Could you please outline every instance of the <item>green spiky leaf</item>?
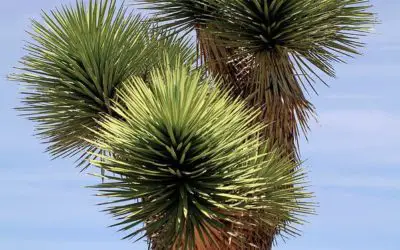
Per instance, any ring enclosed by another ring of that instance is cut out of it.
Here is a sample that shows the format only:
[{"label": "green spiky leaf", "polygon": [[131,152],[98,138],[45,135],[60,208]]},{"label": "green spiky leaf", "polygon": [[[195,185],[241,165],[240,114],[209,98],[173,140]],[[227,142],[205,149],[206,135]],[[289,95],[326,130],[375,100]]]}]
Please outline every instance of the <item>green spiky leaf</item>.
[{"label": "green spiky leaf", "polygon": [[164,31],[154,30],[149,22],[139,16],[129,12],[122,6],[118,7],[115,0],[90,0],[87,6],[81,1],[77,1],[76,6],[64,6],[49,13],[42,13],[43,23],[32,20],[33,30],[30,34],[34,42],[26,44],[25,48],[28,53],[21,61],[20,72],[11,76],[12,80],[23,82],[24,105],[21,109],[29,118],[37,122],[37,133],[48,145],[48,151],[55,157],[82,154],[80,165],[88,163],[84,160],[88,157],[85,151],[99,151],[83,139],[90,139],[95,135],[86,128],[96,129],[97,124],[93,121],[104,113],[114,115],[111,108],[111,104],[115,97],[116,91],[126,79],[132,75],[139,75],[145,77],[151,69],[163,63],[164,53],[172,58],[177,55],[181,56],[184,62],[190,64],[195,61],[195,52],[188,40],[179,39],[175,36],[169,36],[163,39]]},{"label": "green spiky leaf", "polygon": [[[229,1],[219,0],[220,4],[225,3],[226,10],[223,16],[219,18],[214,27],[219,36],[226,46],[240,47],[243,53],[255,55],[284,52],[290,56],[293,67],[299,75],[303,75],[308,82],[312,85],[313,77],[318,76],[316,68],[330,76],[334,76],[333,62],[343,62],[342,55],[349,56],[359,54],[359,48],[364,45],[360,40],[370,29],[375,22],[374,14],[370,12],[371,6],[368,0],[325,0],[321,1],[303,0],[237,0]],[[290,85],[284,89],[283,85],[280,90],[290,92]],[[285,75],[285,69],[282,69],[282,74]]]},{"label": "green spiky leaf", "polygon": [[225,9],[221,6],[219,2],[214,0],[136,0],[134,1],[144,9],[152,10],[156,16],[154,19],[161,27],[183,32],[188,33],[196,27],[204,25],[211,21],[221,13],[219,12]]},{"label": "green spiky leaf", "polygon": [[[262,134],[285,148],[289,155],[298,150],[298,139],[301,129],[306,135],[309,117],[314,116],[314,108],[303,92],[316,91],[315,84],[319,81],[325,82],[319,73],[323,72],[329,76],[335,76],[334,63],[344,62],[345,57],[359,54],[363,44],[361,39],[376,21],[368,0],[324,0],[320,1],[306,0],[203,0],[199,6],[192,0],[185,1],[165,0],[136,0],[141,3],[147,3],[146,7],[155,11],[155,21],[164,22],[165,27],[176,28],[195,29],[199,48],[199,55],[210,73],[224,76],[224,87],[234,90],[233,94],[246,100],[250,107],[261,107],[263,111],[258,120],[270,125]],[[183,6],[198,6],[189,8]]]},{"label": "green spiky leaf", "polygon": [[[210,78],[202,78],[202,71],[191,71],[188,66],[172,67],[167,66],[161,70],[156,70],[151,73],[150,84],[146,84],[140,77],[130,78],[118,93],[120,100],[113,110],[123,119],[107,116],[98,121],[101,128],[97,133],[98,141],[91,141],[96,147],[112,153],[112,156],[101,156],[101,160],[92,163],[116,175],[104,175],[105,182],[96,186],[100,195],[113,199],[106,209],[120,221],[116,226],[120,226],[122,231],[127,231],[127,239],[142,233],[164,245],[165,249],[182,244],[183,249],[194,249],[195,243],[210,237],[204,244],[211,244],[227,237],[230,230],[226,225],[227,222],[247,230],[254,228],[254,224],[267,225],[271,224],[281,228],[283,232],[291,233],[282,221],[301,222],[299,215],[310,213],[310,204],[302,200],[311,197],[303,188],[304,176],[300,169],[293,172],[294,164],[289,158],[282,157],[257,137],[262,125],[252,125],[258,111],[247,110],[244,102],[231,99],[228,94],[219,90],[220,81]],[[244,235],[238,234],[232,244],[244,244]]]}]

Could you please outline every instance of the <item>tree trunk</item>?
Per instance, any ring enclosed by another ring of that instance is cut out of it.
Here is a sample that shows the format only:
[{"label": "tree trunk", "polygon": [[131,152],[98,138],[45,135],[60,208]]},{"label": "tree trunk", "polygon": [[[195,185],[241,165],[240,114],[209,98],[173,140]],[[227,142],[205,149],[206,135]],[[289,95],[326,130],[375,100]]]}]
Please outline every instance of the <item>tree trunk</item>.
[{"label": "tree trunk", "polygon": [[[305,126],[310,114],[313,114],[313,107],[304,97],[293,66],[290,62],[288,53],[284,51],[272,52],[268,54],[249,56],[244,54],[242,58],[232,57],[237,51],[221,46],[214,36],[198,26],[196,30],[198,44],[197,49],[201,64],[206,66],[209,74],[221,76],[223,80],[223,87],[229,90],[233,98],[239,97],[248,103],[249,108],[258,108],[262,111],[257,121],[267,125],[262,132],[262,137],[267,138],[271,144],[279,147],[283,152],[283,157],[291,156],[294,162],[298,162],[297,145],[297,139],[299,135],[298,124],[302,127],[303,131],[307,129]],[[256,249],[261,250],[271,250],[276,236],[279,232],[277,226],[265,226],[257,228],[238,228],[231,224],[226,226],[233,232],[244,236],[245,244],[232,244],[232,237],[227,236],[226,232],[213,232],[221,236],[218,240],[218,247],[204,243],[200,238],[196,236],[196,250],[203,250],[225,249],[238,250]],[[163,240],[153,236],[150,240],[150,247],[154,250],[162,250],[161,244]],[[244,216],[240,219],[244,222],[248,222],[249,218]],[[178,250],[180,245],[178,241],[173,248]],[[276,225],[287,222],[278,221]],[[282,92],[282,86],[286,91]]]},{"label": "tree trunk", "polygon": [[[298,162],[299,157],[297,140],[299,135],[298,124],[304,131],[307,130],[306,123],[309,118],[314,112],[313,106],[305,99],[293,66],[290,61],[288,53],[284,51],[260,56],[269,57],[269,61],[257,62],[259,54],[251,59],[244,54],[242,59],[233,57],[234,52],[233,50],[220,45],[214,36],[199,27],[196,31],[198,44],[198,52],[201,59],[201,63],[206,66],[209,73],[222,76],[224,83],[224,87],[229,90],[233,97],[240,97],[247,102],[250,108],[260,108],[262,111],[258,121],[268,125],[262,132],[262,136],[268,139],[270,143],[279,147],[283,152],[284,157],[288,156],[292,157],[293,161]],[[276,227],[260,228],[243,232],[246,236],[247,240],[245,247],[240,249],[248,249],[271,250],[276,234],[279,233]],[[290,94],[278,88],[282,86],[287,87],[292,87]],[[228,245],[221,245],[221,249],[229,249],[240,250]],[[281,74],[282,68],[286,76]]]}]

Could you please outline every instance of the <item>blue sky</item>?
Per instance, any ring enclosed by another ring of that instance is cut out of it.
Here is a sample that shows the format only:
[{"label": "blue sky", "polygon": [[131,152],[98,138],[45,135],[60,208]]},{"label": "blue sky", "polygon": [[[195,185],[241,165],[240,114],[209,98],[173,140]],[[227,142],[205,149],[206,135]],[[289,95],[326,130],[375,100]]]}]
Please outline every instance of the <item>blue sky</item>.
[{"label": "blue sky", "polygon": [[[316,194],[319,203],[318,216],[309,217],[310,223],[303,227],[303,236],[279,243],[275,250],[395,250],[400,249],[400,175],[400,101],[398,97],[400,78],[400,2],[396,0],[371,0],[382,24],[376,26],[374,34],[365,39],[368,44],[362,57],[350,60],[347,65],[337,65],[337,79],[327,79],[331,87],[318,86],[320,95],[311,97],[319,113],[319,123],[312,123],[308,142],[302,141],[302,156],[307,160],[305,164],[310,173],[311,188]],[[23,40],[29,39],[24,30],[29,30],[29,18],[38,18],[41,9],[48,10],[60,4],[73,1],[38,0],[32,1],[15,0],[3,2],[0,11],[0,56],[0,114],[0,249],[11,250],[71,250],[146,249],[143,242],[135,243],[119,240],[122,235],[107,227],[114,221],[107,215],[100,212],[100,207],[94,206],[100,200],[93,196],[93,191],[83,187],[97,182],[94,178],[80,173],[71,160],[59,160],[51,161],[49,156],[43,152],[45,148],[33,135],[33,124],[17,115],[13,108],[19,105],[18,88],[15,83],[6,82],[5,77],[23,54]]]}]

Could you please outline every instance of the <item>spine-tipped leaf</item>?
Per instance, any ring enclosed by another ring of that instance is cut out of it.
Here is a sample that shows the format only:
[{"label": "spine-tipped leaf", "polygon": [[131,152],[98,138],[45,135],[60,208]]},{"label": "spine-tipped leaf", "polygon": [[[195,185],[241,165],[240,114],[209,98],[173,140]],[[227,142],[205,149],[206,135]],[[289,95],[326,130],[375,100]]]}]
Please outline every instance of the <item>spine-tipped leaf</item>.
[{"label": "spine-tipped leaf", "polygon": [[192,71],[187,67],[167,67],[152,72],[150,84],[146,84],[140,77],[130,78],[118,93],[120,101],[113,110],[123,119],[107,116],[98,122],[101,128],[97,134],[98,141],[91,142],[101,149],[110,152],[112,156],[103,156],[93,164],[117,175],[104,175],[105,182],[96,186],[100,195],[113,199],[107,210],[120,221],[117,225],[123,231],[127,231],[127,239],[143,233],[151,239],[156,249],[167,249],[172,248],[195,249],[200,243],[209,248],[218,247],[215,243],[223,241],[232,245],[246,247],[245,235],[239,233],[259,226],[271,224],[280,228],[284,234],[292,232],[282,221],[301,222],[301,215],[312,212],[310,203],[302,201],[311,195],[303,190],[304,175],[301,170],[291,171],[294,167],[292,161],[281,157],[259,139],[258,134],[262,126],[253,123],[258,111],[248,110],[245,103],[230,98],[228,94],[220,90],[220,82],[209,78],[203,78],[201,71]]},{"label": "spine-tipped leaf", "polygon": [[11,75],[11,79],[22,82],[23,89],[23,113],[36,122],[37,134],[47,143],[49,152],[55,157],[82,154],[80,165],[88,162],[84,160],[90,156],[85,151],[99,151],[84,139],[93,139],[94,135],[90,129],[95,130],[97,125],[94,121],[104,114],[116,115],[111,108],[117,90],[126,79],[133,75],[137,75],[146,78],[151,69],[160,66],[166,56],[174,58],[180,55],[184,63],[192,64],[195,60],[195,51],[188,40],[183,39],[173,36],[163,37],[164,31],[160,30],[149,32],[152,28],[152,24],[138,15],[128,12],[125,7],[117,5],[115,0],[89,0],[88,5],[84,5],[83,1],[77,1],[75,6],[64,6],[49,13],[42,13],[43,22],[32,21],[32,30],[29,34],[34,41],[26,44],[25,48],[28,53],[22,58],[18,73]]}]

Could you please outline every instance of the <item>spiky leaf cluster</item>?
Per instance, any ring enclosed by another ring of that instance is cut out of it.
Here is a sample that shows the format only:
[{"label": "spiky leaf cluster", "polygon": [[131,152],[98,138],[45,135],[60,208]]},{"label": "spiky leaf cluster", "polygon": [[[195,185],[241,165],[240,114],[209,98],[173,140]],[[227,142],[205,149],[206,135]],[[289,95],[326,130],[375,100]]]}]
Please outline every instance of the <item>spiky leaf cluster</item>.
[{"label": "spiky leaf cluster", "polygon": [[219,2],[214,0],[135,0],[140,4],[145,5],[144,9],[153,10],[157,16],[156,20],[162,27],[173,28],[176,32],[183,31],[189,32],[196,27],[206,25],[210,21],[214,20],[215,16],[219,15],[223,9]]},{"label": "spiky leaf cluster", "polygon": [[333,0],[314,1],[310,0],[202,0],[201,2],[192,0],[179,1],[175,0],[135,0],[148,6],[147,8],[155,11],[157,21],[162,22],[169,28],[182,27],[189,29],[194,29],[200,26],[210,28],[210,32],[214,33],[221,39],[225,46],[239,48],[241,53],[245,54],[249,53],[253,55],[260,52],[267,52],[284,50],[291,53],[293,63],[300,67],[301,73],[311,71],[314,75],[314,71],[310,66],[315,67],[329,75],[334,77],[334,70],[331,64],[334,61],[342,61],[339,55],[346,55],[350,56],[359,53],[358,49],[363,45],[359,38],[368,32],[372,24],[376,22],[374,14],[370,12],[371,6],[368,0],[345,0],[341,1]]},{"label": "spiky leaf cluster", "polygon": [[43,23],[36,21],[32,21],[33,31],[29,33],[34,41],[26,44],[25,49],[29,52],[21,61],[20,73],[11,76],[11,79],[23,82],[24,105],[21,109],[29,118],[37,122],[38,135],[48,143],[48,150],[54,156],[68,156],[95,149],[83,139],[92,138],[93,134],[87,128],[94,128],[98,125],[93,121],[103,113],[112,114],[111,104],[115,97],[116,91],[126,79],[132,75],[139,75],[144,77],[152,68],[161,64],[165,53],[172,58],[179,52],[184,62],[190,64],[195,61],[195,52],[186,39],[179,39],[175,36],[161,37],[165,32],[150,32],[152,24],[139,16],[129,13],[125,7],[117,5],[115,0],[90,0],[87,7],[82,1],[77,1],[76,6],[64,6],[49,13],[42,13]]},{"label": "spiky leaf cluster", "polygon": [[[120,226],[122,231],[128,231],[126,238],[134,237],[143,231],[150,239],[159,234],[157,244],[162,244],[159,249],[168,249],[173,246],[185,249],[194,249],[198,243],[216,247],[216,242],[230,237],[228,233],[230,229],[225,222],[249,230],[256,224],[282,227],[282,232],[292,233],[292,229],[280,223],[285,220],[300,223],[299,216],[311,212],[309,204],[302,200],[310,196],[303,189],[304,175],[301,170],[291,171],[294,167],[291,160],[280,155],[258,139],[259,125],[251,125],[258,111],[247,110],[245,103],[231,98],[226,93],[219,90],[220,82],[209,78],[203,78],[201,71],[192,71],[187,67],[167,67],[162,70],[156,70],[151,73],[150,85],[138,77],[130,78],[118,93],[120,101],[113,109],[122,119],[106,116],[99,121],[98,140],[91,142],[99,148],[111,153],[112,156],[104,156],[93,164],[114,174],[104,175],[105,182],[97,186],[101,195],[112,198],[107,210],[121,221],[115,225]],[[236,235],[232,244],[240,244],[242,235]]]},{"label": "spiky leaf cluster", "polygon": [[[202,0],[202,8],[180,8],[182,3],[195,6],[196,1],[152,0],[135,0],[138,2],[147,4],[147,8],[155,10],[155,20],[164,22],[164,26],[169,28],[184,27],[197,30],[197,40],[200,49],[199,53],[210,73],[225,76],[224,87],[234,90],[234,95],[239,96],[248,101],[249,106],[261,107],[263,111],[258,120],[271,125],[262,133],[278,144],[287,148],[289,155],[295,151],[300,127],[304,132],[308,131],[308,118],[314,115],[314,108],[305,96],[304,91],[315,90],[316,79],[323,82],[320,71],[330,76],[335,77],[334,62],[344,62],[344,57],[359,54],[359,49],[363,44],[360,39],[364,36],[375,21],[374,14],[370,12],[369,0],[324,0],[320,1],[304,0]],[[218,11],[208,11],[211,9],[218,9]]]},{"label": "spiky leaf cluster", "polygon": [[[332,62],[343,62],[342,55],[351,56],[359,53],[359,48],[364,45],[360,40],[369,30],[375,21],[374,16],[370,11],[369,0],[325,0],[321,1],[305,0],[233,0],[226,4],[226,11],[223,19],[219,19],[215,26],[219,35],[227,46],[241,47],[244,53],[256,54],[281,53],[288,53],[292,63],[299,73],[305,75],[307,80],[311,80],[316,74],[315,68],[320,70],[330,76],[335,76]],[[290,93],[290,89],[282,89],[280,90]]]}]

